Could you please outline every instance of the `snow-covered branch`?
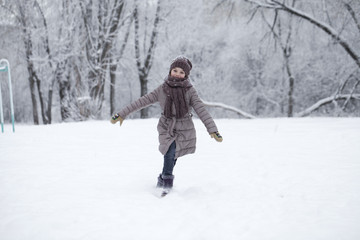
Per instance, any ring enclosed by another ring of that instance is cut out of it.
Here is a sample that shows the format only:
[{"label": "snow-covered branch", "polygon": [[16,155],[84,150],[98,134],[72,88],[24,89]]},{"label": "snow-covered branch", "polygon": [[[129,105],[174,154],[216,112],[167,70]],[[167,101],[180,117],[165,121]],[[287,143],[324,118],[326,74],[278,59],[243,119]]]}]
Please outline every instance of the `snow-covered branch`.
[{"label": "snow-covered branch", "polygon": [[357,15],[353,9],[350,5],[349,3],[344,3],[345,6],[348,11],[353,19],[360,33],[360,23],[358,19],[357,20]]},{"label": "snow-covered branch", "polygon": [[253,119],[256,117],[239,109],[232,106],[227,105],[222,103],[210,102],[209,102],[202,100],[205,106],[212,107],[216,107],[231,111],[232,111],[248,119]]},{"label": "snow-covered branch", "polygon": [[276,4],[271,1],[265,0],[267,1],[262,2],[257,0],[243,0],[246,2],[252,3],[257,5],[258,7],[265,8],[273,9],[280,8],[280,7],[276,5]]},{"label": "snow-covered branch", "polygon": [[325,105],[337,100],[345,100],[353,98],[354,99],[360,100],[360,94],[341,94],[343,95],[338,95],[325,98],[320,100],[316,103],[310,107],[303,111],[296,114],[295,113],[295,117],[304,117],[310,114],[314,111]]},{"label": "snow-covered branch", "polygon": [[346,39],[342,38],[338,32],[333,28],[327,24],[314,18],[306,13],[301,11],[301,10],[294,8],[276,0],[267,0],[264,2],[260,2],[256,0],[246,0],[244,1],[249,2],[255,4],[260,7],[265,8],[270,8],[275,9],[282,10],[301,18],[306,20],[318,27],[324,31],[339,43],[355,62],[360,69],[360,57],[354,50],[350,45]]}]

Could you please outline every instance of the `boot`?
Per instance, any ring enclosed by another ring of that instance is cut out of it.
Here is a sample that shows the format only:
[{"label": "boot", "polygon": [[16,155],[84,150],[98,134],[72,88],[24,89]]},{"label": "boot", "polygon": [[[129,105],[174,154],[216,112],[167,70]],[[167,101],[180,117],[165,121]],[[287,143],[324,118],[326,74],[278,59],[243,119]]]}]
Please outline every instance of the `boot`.
[{"label": "boot", "polygon": [[159,174],[158,179],[157,185],[156,187],[158,188],[171,189],[173,186],[174,175],[165,175]]},{"label": "boot", "polygon": [[173,186],[174,175],[163,175],[162,178],[164,182],[164,184],[163,188],[166,189],[171,189]]},{"label": "boot", "polygon": [[157,186],[155,187],[159,188],[163,188],[164,186],[164,181],[162,177],[162,174],[159,174],[158,179]]}]

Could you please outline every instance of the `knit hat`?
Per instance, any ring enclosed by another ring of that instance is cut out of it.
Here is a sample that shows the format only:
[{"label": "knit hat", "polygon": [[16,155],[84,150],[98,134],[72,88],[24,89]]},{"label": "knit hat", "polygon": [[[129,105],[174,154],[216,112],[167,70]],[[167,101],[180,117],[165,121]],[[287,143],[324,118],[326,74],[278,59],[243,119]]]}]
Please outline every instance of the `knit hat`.
[{"label": "knit hat", "polygon": [[173,68],[178,67],[184,70],[186,78],[188,75],[189,77],[190,71],[192,68],[192,64],[189,59],[185,58],[187,57],[180,56],[176,58],[172,61],[169,72],[170,73]]}]

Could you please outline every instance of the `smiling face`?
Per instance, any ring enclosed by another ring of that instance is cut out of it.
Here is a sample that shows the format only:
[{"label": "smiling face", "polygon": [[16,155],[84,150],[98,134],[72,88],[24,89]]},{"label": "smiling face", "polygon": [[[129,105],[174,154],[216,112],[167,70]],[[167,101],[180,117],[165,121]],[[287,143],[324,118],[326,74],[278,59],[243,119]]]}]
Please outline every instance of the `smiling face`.
[{"label": "smiling face", "polygon": [[170,73],[170,76],[178,78],[185,78],[185,73],[183,69],[178,67],[176,67],[172,69]]}]

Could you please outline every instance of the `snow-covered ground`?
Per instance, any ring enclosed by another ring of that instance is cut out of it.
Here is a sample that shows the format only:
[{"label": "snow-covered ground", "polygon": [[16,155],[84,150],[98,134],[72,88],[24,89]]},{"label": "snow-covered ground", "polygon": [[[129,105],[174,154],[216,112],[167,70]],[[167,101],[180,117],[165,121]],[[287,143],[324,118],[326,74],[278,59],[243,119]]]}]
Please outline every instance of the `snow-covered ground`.
[{"label": "snow-covered ground", "polygon": [[200,121],[195,119],[198,137],[197,152],[179,159],[175,171],[174,191],[163,199],[154,195],[157,175],[161,172],[162,157],[157,148],[156,119],[142,120],[126,120],[122,126],[112,125],[107,121],[55,124],[46,126],[16,125],[16,133],[12,134],[10,125],[5,125],[5,133],[0,135],[0,240],[107,240],[118,239],[131,240],[152,239],[217,240],[221,239],[262,240],[359,240],[360,235],[360,118],[305,118],[297,119],[215,120],[225,140],[220,144],[211,139]]}]

